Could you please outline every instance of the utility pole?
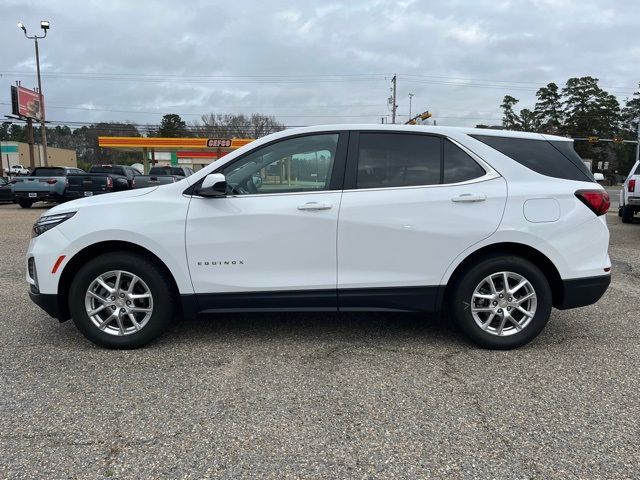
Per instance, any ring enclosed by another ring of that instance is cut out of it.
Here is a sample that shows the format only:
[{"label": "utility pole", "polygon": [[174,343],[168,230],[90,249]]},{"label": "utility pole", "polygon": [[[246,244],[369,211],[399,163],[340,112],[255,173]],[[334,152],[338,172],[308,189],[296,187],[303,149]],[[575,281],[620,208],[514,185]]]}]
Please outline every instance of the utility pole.
[{"label": "utility pole", "polygon": [[638,118],[637,133],[637,141],[636,154],[636,158],[635,156],[636,163],[639,161],[640,157],[640,117]]},{"label": "utility pole", "polygon": [[27,118],[27,139],[29,152],[30,166],[30,172],[34,172],[33,171],[35,167],[34,146],[33,123],[31,118]]},{"label": "utility pole", "polygon": [[392,124],[396,123],[397,98],[397,75],[394,74],[392,81],[393,86],[392,89]]},{"label": "utility pole", "polygon": [[42,90],[40,69],[39,54],[38,39],[42,39],[46,37],[48,29],[50,28],[50,23],[47,21],[41,21],[40,25],[42,30],[44,31],[44,35],[40,36],[37,35],[29,36],[25,27],[22,22],[18,22],[18,27],[23,30],[25,37],[29,39],[33,39],[35,43],[35,48],[36,62],[38,86],[38,90],[40,105],[41,135],[41,141],[43,150],[44,162],[44,166],[48,166],[47,145],[46,132],[45,111]]},{"label": "utility pole", "polygon": [[409,117],[411,120],[412,116],[412,99],[415,94],[411,93],[408,94],[409,98]]}]

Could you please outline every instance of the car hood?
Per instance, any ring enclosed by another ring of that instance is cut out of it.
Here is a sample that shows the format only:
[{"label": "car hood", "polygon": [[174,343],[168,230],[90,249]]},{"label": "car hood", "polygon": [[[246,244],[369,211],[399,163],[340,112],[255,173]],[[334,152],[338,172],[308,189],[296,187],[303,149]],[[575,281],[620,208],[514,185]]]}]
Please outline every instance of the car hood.
[{"label": "car hood", "polygon": [[102,204],[119,203],[124,200],[149,194],[156,190],[159,187],[155,186],[156,187],[151,187],[104,194],[79,199],[63,203],[52,208],[43,214],[44,215],[58,214],[78,210],[79,208]]}]

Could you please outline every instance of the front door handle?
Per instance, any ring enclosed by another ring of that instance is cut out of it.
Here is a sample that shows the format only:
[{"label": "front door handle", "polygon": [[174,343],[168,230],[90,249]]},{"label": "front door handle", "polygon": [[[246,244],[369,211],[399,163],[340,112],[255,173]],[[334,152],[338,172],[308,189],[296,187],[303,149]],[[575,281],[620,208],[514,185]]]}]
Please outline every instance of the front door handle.
[{"label": "front door handle", "polygon": [[332,204],[330,203],[309,202],[298,206],[298,210],[309,210],[313,211],[318,210],[327,210],[332,208]]},{"label": "front door handle", "polygon": [[450,200],[457,203],[468,203],[486,201],[486,195],[482,194],[462,194]]}]

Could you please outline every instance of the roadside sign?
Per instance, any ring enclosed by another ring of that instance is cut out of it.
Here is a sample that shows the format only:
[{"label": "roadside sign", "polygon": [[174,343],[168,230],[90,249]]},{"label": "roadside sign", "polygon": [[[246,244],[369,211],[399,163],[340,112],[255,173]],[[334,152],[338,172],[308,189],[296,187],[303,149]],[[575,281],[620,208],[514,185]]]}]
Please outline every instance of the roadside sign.
[{"label": "roadside sign", "polygon": [[589,136],[587,140],[589,141],[587,142],[594,144],[599,142],[599,137],[595,136]]},{"label": "roadside sign", "polygon": [[612,138],[612,142],[618,144],[619,144],[623,143],[624,139],[622,136],[615,136]]},{"label": "roadside sign", "polygon": [[42,117],[42,111],[45,106],[40,104],[40,96],[38,92],[33,90],[30,90],[21,86],[11,86],[12,108],[12,113],[23,118],[30,118],[34,120],[40,121]]}]

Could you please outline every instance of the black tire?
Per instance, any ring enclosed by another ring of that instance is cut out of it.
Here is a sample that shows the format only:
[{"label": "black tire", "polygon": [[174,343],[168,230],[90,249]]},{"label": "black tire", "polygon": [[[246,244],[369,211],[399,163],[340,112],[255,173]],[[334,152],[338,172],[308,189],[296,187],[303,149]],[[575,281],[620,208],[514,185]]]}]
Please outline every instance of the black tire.
[{"label": "black tire", "polygon": [[623,223],[631,223],[633,222],[634,212],[633,208],[629,206],[626,206],[622,207],[622,213],[621,217]]},{"label": "black tire", "polygon": [[622,217],[622,207],[619,207],[618,212],[618,216],[621,217]]},{"label": "black tire", "polygon": [[[139,254],[121,251],[102,255],[91,260],[82,267],[75,276],[70,287],[69,300],[69,306],[72,318],[75,324],[85,337],[97,345],[107,348],[120,349],[130,349],[142,347],[148,344],[164,332],[171,323],[177,310],[176,305],[176,297],[171,281],[162,269],[145,257]],[[153,310],[147,323],[137,332],[121,336],[113,335],[99,329],[90,319],[85,308],[85,298],[88,289],[94,279],[103,274],[113,270],[122,270],[136,275],[149,287],[153,300]]]},{"label": "black tire", "polygon": [[21,208],[31,208],[34,202],[30,200],[19,199],[18,202]]},{"label": "black tire", "polygon": [[[482,348],[502,350],[517,348],[530,342],[543,330],[550,317],[552,305],[552,295],[548,280],[539,268],[524,258],[512,255],[500,255],[482,259],[472,265],[460,275],[453,285],[449,295],[449,309],[452,319],[470,340]],[[471,311],[471,303],[475,289],[489,275],[505,271],[517,274],[527,279],[535,291],[537,302],[535,314],[528,324],[520,331],[507,336],[499,336],[483,330],[476,322]]]}]

